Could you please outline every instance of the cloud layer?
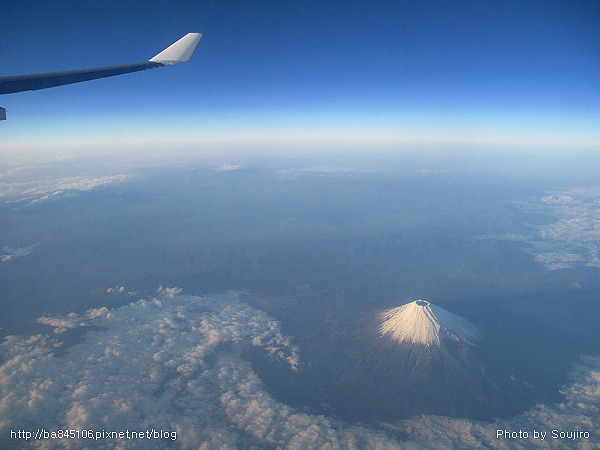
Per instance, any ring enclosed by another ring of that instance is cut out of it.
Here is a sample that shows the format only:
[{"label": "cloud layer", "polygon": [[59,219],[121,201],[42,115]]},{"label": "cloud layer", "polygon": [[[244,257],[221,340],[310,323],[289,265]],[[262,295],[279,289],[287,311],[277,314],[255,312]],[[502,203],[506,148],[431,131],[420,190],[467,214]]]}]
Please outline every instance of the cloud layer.
[{"label": "cloud layer", "polygon": [[575,188],[560,192],[553,192],[535,202],[522,203],[521,207],[527,211],[551,216],[557,218],[552,223],[533,227],[539,234],[534,238],[527,241],[534,247],[529,251],[535,256],[537,261],[542,262],[550,269],[573,267],[575,262],[581,262],[588,266],[600,267],[599,253],[600,249],[600,186],[589,188]]},{"label": "cloud layer", "polygon": [[[380,431],[370,427],[345,424],[336,419],[299,412],[271,397],[249,363],[242,358],[244,346],[258,346],[290,370],[303,370],[298,351],[290,337],[281,334],[279,323],[265,313],[240,302],[236,292],[202,297],[182,295],[178,289],[163,289],[157,298],[138,301],[116,309],[93,309],[82,315],[72,314],[58,318],[41,318],[40,322],[62,331],[88,326],[84,341],[71,347],[60,358],[53,354],[66,334],[8,337],[0,347],[0,447],[30,445],[34,448],[134,448],[149,445],[147,440],[109,438],[94,440],[60,439],[26,441],[10,439],[11,430],[61,429],[90,430],[102,432],[154,429],[176,434],[177,440],[161,440],[159,445],[186,448],[248,448],[252,447],[319,448],[458,448],[474,447],[517,448],[541,444],[531,439],[510,442],[496,437],[496,429],[585,430],[591,437],[574,442],[582,447],[598,440],[600,428],[600,358],[585,358],[573,373],[574,384],[564,390],[565,400],[559,405],[538,407],[514,419],[490,423],[431,416],[385,425]],[[552,446],[559,448],[564,442],[549,439]]]},{"label": "cloud layer", "polygon": [[0,180],[0,201],[7,203],[11,203],[17,206],[28,206],[43,201],[71,195],[77,191],[85,191],[110,184],[131,180],[134,176],[122,174],[111,175],[92,177],[80,176],[56,178],[49,178],[41,180],[27,181],[6,181]]},{"label": "cloud layer", "polygon": [[573,268],[578,263],[600,268],[600,187],[589,187],[585,188],[575,188],[564,191],[552,192],[541,198],[536,198],[516,203],[519,208],[527,213],[540,214],[554,219],[549,223],[538,225],[527,224],[533,233],[527,235],[514,234],[474,236],[478,239],[489,239],[518,241],[530,244],[526,251],[534,256],[536,261],[545,264],[549,270],[565,268]]}]

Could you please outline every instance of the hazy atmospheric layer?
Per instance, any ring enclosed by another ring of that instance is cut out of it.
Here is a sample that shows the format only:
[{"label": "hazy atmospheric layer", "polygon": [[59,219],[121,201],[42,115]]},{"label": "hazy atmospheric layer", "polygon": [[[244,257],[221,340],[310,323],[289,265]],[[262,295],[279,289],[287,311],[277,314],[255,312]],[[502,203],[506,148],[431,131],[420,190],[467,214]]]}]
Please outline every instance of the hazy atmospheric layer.
[{"label": "hazy atmospheric layer", "polygon": [[388,134],[396,142],[433,141],[509,142],[565,144],[588,142],[598,146],[600,47],[598,28],[599,7],[596,1],[496,2],[383,1],[307,2],[241,2],[233,0],[116,2],[107,11],[103,3],[62,0],[62,9],[41,8],[35,2],[4,0],[0,26],[3,76],[100,66],[145,60],[189,30],[205,33],[191,62],[157,73],[136,74],[29,93],[2,96],[2,106],[8,110],[10,126],[3,127],[0,158],[31,152],[40,157],[95,151],[118,152],[131,148],[148,148],[211,144],[211,140],[251,142],[255,137],[268,142],[283,135],[284,146],[315,137],[326,145],[344,139],[351,144],[359,137],[369,147]]},{"label": "hazy atmospheric layer", "polygon": [[384,311],[377,316],[381,319],[380,333],[384,336],[388,336],[394,340],[411,344],[440,347],[442,340],[453,338],[449,332],[453,333],[466,343],[472,344],[479,338],[477,328],[467,320],[442,308],[423,300],[417,300],[405,305]]},{"label": "hazy atmospheric layer", "polygon": [[[160,445],[187,448],[234,448],[271,445],[292,448],[493,448],[560,448],[575,443],[575,448],[588,448],[598,442],[600,426],[600,358],[585,357],[572,371],[572,384],[564,389],[565,400],[558,405],[540,405],[518,417],[489,423],[442,417],[428,416],[386,425],[381,431],[365,426],[349,425],[328,417],[303,413],[277,401],[269,395],[243,354],[246,346],[259,347],[292,370],[302,370],[301,355],[291,338],[282,334],[278,323],[266,314],[239,301],[237,292],[200,297],[181,295],[179,288],[161,289],[157,297],[138,301],[116,309],[93,309],[82,315],[72,314],[63,317],[41,318],[42,323],[55,327],[55,335],[11,336],[0,346],[3,363],[0,367],[0,434],[4,446],[15,445],[34,448],[79,448],[83,445],[94,448],[135,448],[147,443],[127,439],[18,441],[8,439],[11,430],[34,430],[83,429],[103,432],[148,429],[162,430],[177,439],[161,439]],[[83,342],[68,348],[61,357],[54,354],[60,350],[61,338],[72,329],[89,328]],[[551,430],[567,431],[584,430],[590,434],[576,441],[550,437]],[[497,439],[497,429],[511,432],[528,431],[528,439]],[[548,432],[545,441],[533,439],[533,430]]]}]

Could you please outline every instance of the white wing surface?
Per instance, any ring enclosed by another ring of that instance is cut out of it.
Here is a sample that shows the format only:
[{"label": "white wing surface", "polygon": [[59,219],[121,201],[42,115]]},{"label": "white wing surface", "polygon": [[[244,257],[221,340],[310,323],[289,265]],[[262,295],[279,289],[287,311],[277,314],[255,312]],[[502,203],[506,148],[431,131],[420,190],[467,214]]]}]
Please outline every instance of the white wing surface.
[{"label": "white wing surface", "polygon": [[[202,33],[189,33],[148,61],[137,63],[92,68],[58,72],[0,77],[0,95],[32,90],[36,90],[97,79],[182,63],[189,60],[201,37]],[[6,119],[5,109],[0,107],[0,120]]]}]

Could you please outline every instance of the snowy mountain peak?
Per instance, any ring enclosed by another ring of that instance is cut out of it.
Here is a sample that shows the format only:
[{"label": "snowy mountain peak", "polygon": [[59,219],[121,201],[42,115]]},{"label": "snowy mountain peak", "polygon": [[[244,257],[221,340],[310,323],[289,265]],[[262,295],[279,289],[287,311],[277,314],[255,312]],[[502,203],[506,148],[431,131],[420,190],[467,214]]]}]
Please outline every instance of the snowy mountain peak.
[{"label": "snowy mountain peak", "polygon": [[382,337],[386,336],[396,341],[412,344],[440,347],[443,340],[450,339],[459,339],[473,346],[475,341],[479,339],[479,333],[477,327],[458,315],[451,313],[424,300],[417,300],[404,305],[384,311],[377,316],[381,323],[379,330]]}]

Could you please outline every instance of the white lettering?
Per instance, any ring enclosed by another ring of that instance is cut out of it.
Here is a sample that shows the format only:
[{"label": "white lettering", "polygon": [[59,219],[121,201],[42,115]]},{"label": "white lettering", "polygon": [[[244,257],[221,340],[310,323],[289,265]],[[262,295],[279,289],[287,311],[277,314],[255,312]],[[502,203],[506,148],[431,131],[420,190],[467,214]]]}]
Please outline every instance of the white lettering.
[{"label": "white lettering", "polygon": [[533,438],[535,439],[544,440],[547,434],[547,432],[545,431],[538,431],[534,429],[533,432]]}]

